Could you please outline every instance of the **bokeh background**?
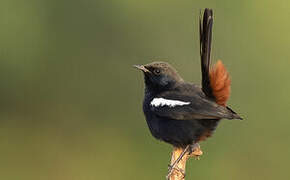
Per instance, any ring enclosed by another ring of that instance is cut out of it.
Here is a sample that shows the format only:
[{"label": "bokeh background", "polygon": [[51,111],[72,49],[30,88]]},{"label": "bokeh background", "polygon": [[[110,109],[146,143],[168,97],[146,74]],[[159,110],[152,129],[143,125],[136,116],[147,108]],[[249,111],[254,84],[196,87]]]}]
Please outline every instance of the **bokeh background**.
[{"label": "bokeh background", "polygon": [[171,151],[171,146],[153,139],[149,132],[141,109],[144,89],[142,73],[132,68],[132,64],[142,64],[157,60],[169,61],[187,81],[199,83],[201,78],[199,57],[198,22],[199,10],[206,7],[214,8],[213,62],[221,58],[232,76],[232,94],[229,105],[244,117],[245,121],[222,121],[214,136],[201,144],[204,153],[200,161],[190,160],[187,166],[187,179],[243,180],[248,179],[289,179],[289,162],[290,90],[289,77],[290,55],[289,51],[290,37],[290,2],[286,0],[268,1],[233,1],[229,0],[209,1],[200,0],[190,1],[180,1],[150,0],[144,1],[122,0],[80,0],[76,1],[58,0],[37,0],[17,1],[4,0],[0,2],[0,173],[0,180],[48,180],[143,179],[165,179]]}]

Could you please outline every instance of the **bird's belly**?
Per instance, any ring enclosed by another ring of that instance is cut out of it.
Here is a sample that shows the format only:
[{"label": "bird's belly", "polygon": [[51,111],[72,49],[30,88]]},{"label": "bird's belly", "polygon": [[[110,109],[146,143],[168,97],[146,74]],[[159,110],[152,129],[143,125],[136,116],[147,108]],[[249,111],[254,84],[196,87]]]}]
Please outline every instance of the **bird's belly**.
[{"label": "bird's belly", "polygon": [[[212,134],[217,125],[219,120],[175,120],[163,118],[156,117],[154,118],[147,119],[147,122],[152,135],[156,138],[164,141],[173,145],[177,147],[184,147],[187,145],[204,140]],[[204,121],[208,121],[205,124]]]}]

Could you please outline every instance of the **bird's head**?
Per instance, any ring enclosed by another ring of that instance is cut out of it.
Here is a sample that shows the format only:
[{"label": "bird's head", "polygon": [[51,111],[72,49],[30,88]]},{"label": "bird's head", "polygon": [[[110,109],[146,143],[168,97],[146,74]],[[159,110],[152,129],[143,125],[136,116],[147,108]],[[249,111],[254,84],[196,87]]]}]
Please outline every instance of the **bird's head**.
[{"label": "bird's head", "polygon": [[145,83],[147,88],[154,90],[166,90],[175,87],[177,83],[183,82],[183,80],[174,68],[169,64],[165,62],[154,62],[144,65],[134,65],[134,67],[140,70],[144,73]]}]

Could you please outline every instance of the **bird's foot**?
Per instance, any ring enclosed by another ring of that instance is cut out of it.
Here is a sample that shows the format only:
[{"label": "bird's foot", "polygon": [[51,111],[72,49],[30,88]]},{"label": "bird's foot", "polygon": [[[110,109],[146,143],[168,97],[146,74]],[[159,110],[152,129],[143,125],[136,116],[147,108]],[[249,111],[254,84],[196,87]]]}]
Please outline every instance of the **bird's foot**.
[{"label": "bird's foot", "polygon": [[198,143],[194,143],[196,144],[190,145],[190,149],[189,153],[190,157],[193,157],[197,160],[199,160],[200,157],[203,153],[201,149],[199,144]]}]

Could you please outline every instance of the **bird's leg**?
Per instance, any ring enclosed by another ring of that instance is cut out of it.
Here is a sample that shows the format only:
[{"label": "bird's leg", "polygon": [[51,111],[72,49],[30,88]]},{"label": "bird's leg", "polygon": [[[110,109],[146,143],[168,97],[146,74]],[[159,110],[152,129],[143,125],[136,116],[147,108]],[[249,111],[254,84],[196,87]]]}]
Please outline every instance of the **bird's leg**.
[{"label": "bird's leg", "polygon": [[199,160],[199,158],[203,153],[201,149],[199,144],[197,143],[193,143],[195,144],[190,145],[190,150],[189,148],[190,154],[189,152],[190,156],[192,156],[198,160]]},{"label": "bird's leg", "polygon": [[172,173],[174,169],[175,169],[179,170],[185,177],[185,173],[178,168],[175,167],[180,161],[187,152],[190,152],[190,145],[187,145],[186,147],[175,161],[170,165],[169,164],[168,174],[168,178]]}]

